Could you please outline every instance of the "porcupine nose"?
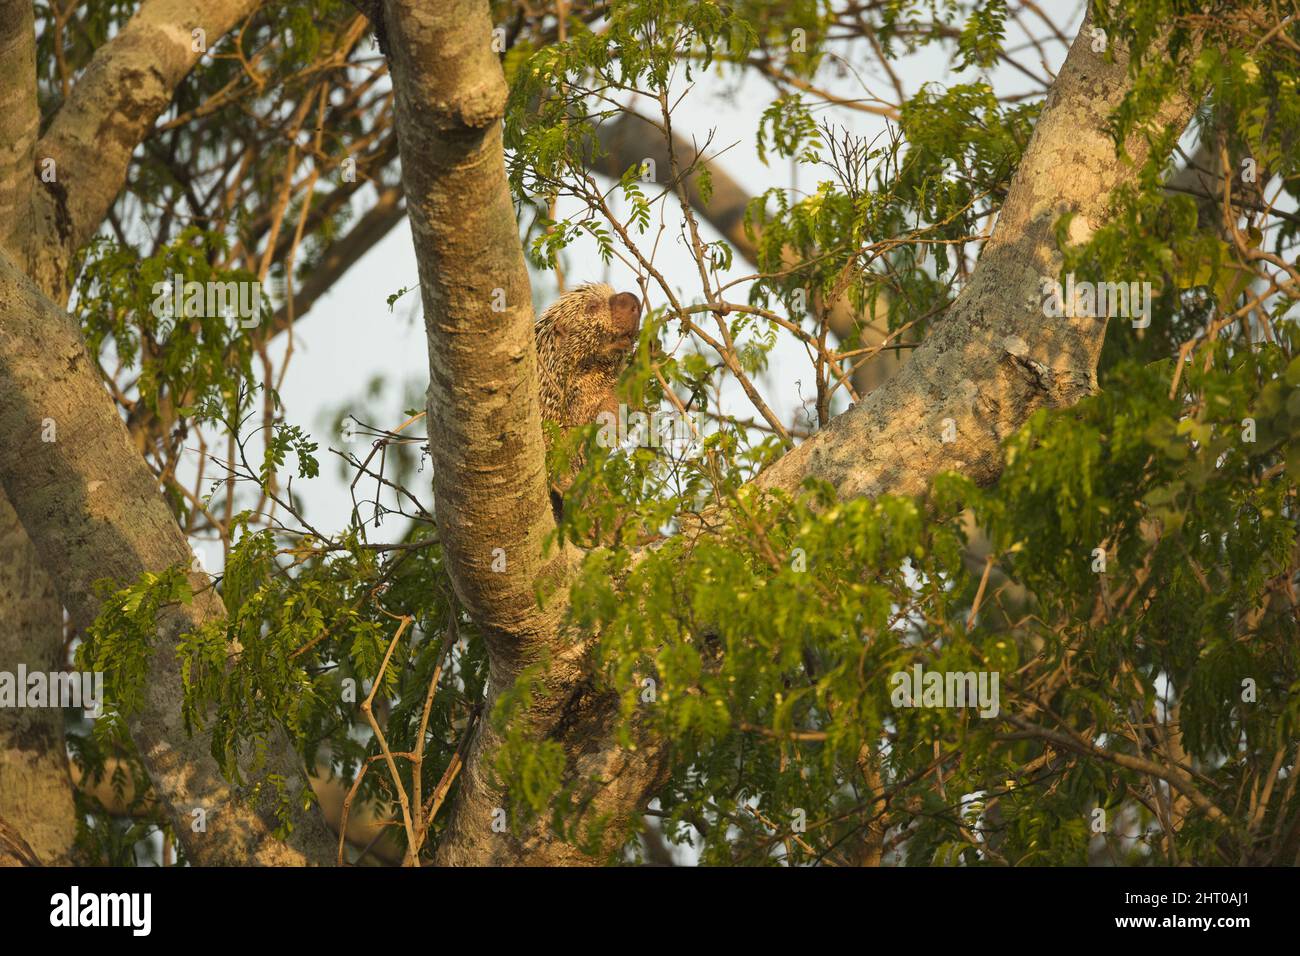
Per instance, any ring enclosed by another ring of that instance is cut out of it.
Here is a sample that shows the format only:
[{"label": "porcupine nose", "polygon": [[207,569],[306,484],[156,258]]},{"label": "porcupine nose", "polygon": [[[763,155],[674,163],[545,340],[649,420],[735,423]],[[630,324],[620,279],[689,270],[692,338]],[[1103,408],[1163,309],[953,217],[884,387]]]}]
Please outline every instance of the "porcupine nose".
[{"label": "porcupine nose", "polygon": [[636,340],[639,327],[639,319],[641,311],[641,303],[637,296],[630,293],[623,292],[612,295],[609,301],[611,318],[615,337],[630,344]]}]

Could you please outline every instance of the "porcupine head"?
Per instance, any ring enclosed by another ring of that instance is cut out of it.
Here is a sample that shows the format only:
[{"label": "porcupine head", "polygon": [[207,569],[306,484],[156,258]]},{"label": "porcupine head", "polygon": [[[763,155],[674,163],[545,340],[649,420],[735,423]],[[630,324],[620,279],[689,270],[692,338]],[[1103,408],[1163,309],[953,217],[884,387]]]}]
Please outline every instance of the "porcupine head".
[{"label": "porcupine head", "polygon": [[[590,283],[571,290],[545,310],[535,326],[542,419],[565,430],[595,423],[602,412],[618,413],[617,383],[638,341],[641,304],[636,295],[616,291],[605,283]],[[552,503],[559,518],[561,497],[584,460],[580,451],[570,461],[566,473],[553,478]],[[551,446],[551,434],[547,431],[547,451]]]}]

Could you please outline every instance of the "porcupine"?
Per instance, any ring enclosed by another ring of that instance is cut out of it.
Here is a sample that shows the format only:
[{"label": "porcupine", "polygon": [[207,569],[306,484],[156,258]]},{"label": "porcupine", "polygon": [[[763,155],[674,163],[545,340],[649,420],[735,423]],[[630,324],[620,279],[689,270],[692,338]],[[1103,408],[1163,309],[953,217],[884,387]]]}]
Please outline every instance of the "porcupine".
[{"label": "porcupine", "polygon": [[[616,385],[638,340],[641,301],[632,293],[618,292],[605,283],[589,283],[571,290],[546,309],[534,326],[539,368],[539,387],[542,419],[566,429],[595,423],[600,412],[618,413]],[[562,513],[563,495],[584,460],[580,450],[570,462],[569,473],[556,479],[551,488],[551,502],[558,521]]]}]

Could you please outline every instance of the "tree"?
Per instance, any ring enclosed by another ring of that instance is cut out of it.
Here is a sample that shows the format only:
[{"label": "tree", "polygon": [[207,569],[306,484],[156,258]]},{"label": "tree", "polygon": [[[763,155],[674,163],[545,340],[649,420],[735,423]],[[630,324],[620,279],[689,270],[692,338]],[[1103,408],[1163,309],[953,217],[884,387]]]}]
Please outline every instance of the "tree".
[{"label": "tree", "polygon": [[[3,596],[26,655],[63,647],[39,568],[49,574],[76,635],[78,668],[105,674],[108,712],[73,740],[82,776],[135,772],[138,823],[128,827],[82,789],[82,854],[118,861],[155,825],[194,863],[325,863],[348,857],[310,803],[303,767],[347,787],[335,830],[363,803],[390,813],[403,862],[573,864],[652,854],[687,841],[703,862],[1278,863],[1300,855],[1296,684],[1293,362],[1297,20],[1291,5],[1144,0],[1092,5],[1073,40],[1034,4],[809,3],[515,3],[211,4],[147,1],[14,10],[0,49],[36,81],[13,91],[0,208],[17,211],[0,260],[2,486],[16,517],[11,564],[28,584]],[[429,355],[428,406],[341,460],[375,492],[336,535],[318,529],[292,488],[319,475],[318,442],[280,406],[274,340],[405,214],[411,225]],[[548,462],[538,401],[532,277],[553,269],[562,286],[581,242],[629,269],[651,309],[624,385],[628,415],[560,435]],[[799,163],[819,178],[812,194],[769,188],[744,206],[707,131],[682,132],[679,103],[699,77],[763,75],[778,91],[757,125],[757,154]],[[781,338],[803,345],[816,389],[805,422],[791,423],[768,393]],[[849,50],[870,55],[895,88],[894,103],[826,88],[825,72]],[[976,78],[908,90],[893,65],[933,44]],[[584,462],[556,526],[546,477],[582,444]],[[1026,65],[1008,37],[1010,30],[1070,48],[1059,68]],[[875,142],[814,112],[821,104],[892,119]],[[221,542],[221,574],[196,568],[185,536]],[[676,229],[695,274],[666,273],[659,244]],[[1029,93],[998,94],[988,76],[1000,65],[1031,78]],[[46,731],[40,786],[69,792]],[[629,163],[625,129],[651,129],[659,144]],[[725,382],[745,397],[754,417],[729,415],[718,399]],[[400,541],[371,540],[381,517],[410,523]],[[213,308],[213,296],[248,292],[249,308]],[[8,823],[26,836],[43,813],[30,807]],[[197,442],[204,466],[189,476],[185,442]]]}]

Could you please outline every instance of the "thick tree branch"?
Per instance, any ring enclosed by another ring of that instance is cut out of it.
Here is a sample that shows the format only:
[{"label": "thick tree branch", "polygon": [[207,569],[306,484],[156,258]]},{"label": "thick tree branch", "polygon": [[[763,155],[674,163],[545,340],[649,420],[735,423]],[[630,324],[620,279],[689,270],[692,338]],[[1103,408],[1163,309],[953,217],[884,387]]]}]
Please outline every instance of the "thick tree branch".
[{"label": "thick tree branch", "polygon": [[[432,10],[412,0],[389,0],[384,4],[404,187],[420,273],[430,357],[428,412],[438,527],[451,577],[460,599],[487,636],[491,676],[483,713],[491,714],[498,694],[530,663],[547,661],[545,677],[527,717],[537,736],[561,740],[581,780],[592,782],[591,810],[611,817],[616,835],[660,774],[659,747],[633,753],[613,744],[618,699],[584,683],[584,646],[559,639],[576,549],[544,551],[544,539],[555,528],[545,479],[531,295],[504,165],[501,123],[507,91],[498,59],[491,49],[491,20],[484,0],[455,0]],[[478,721],[447,829],[437,849],[441,864],[528,863],[536,865],[590,862],[577,847],[555,837],[544,824],[527,827],[523,836],[495,831],[493,820],[505,800],[493,779],[492,758],[501,742],[490,718]]]},{"label": "thick tree branch", "polygon": [[[1063,264],[1053,228],[1060,215],[1074,213],[1069,240],[1081,243],[1106,221],[1112,191],[1133,180],[1148,154],[1147,142],[1136,133],[1124,144],[1133,162],[1119,160],[1106,121],[1130,88],[1127,56],[1117,49],[1113,63],[1092,50],[1087,20],[1056,79],[991,236],[971,278],[945,316],[897,376],[759,476],[760,487],[793,490],[808,476],[830,481],[842,497],[921,494],[935,474],[953,468],[986,483],[995,480],[1002,466],[1001,443],[1040,407],[1070,405],[1096,389],[1096,367],[1106,328],[1105,318],[1048,318],[1043,313],[1043,279],[1056,279]],[[1181,96],[1165,104],[1156,120],[1160,128],[1184,129],[1195,104]]]},{"label": "thick tree branch", "polygon": [[[45,281],[44,271],[66,268],[66,257],[95,234],[125,181],[131,155],[172,100],[176,88],[208,48],[260,5],[261,0],[147,0],[114,38],[98,50],[35,148],[37,160],[53,159],[55,180],[33,194],[40,204],[43,227],[31,230],[24,270],[46,288],[63,289],[62,284]],[[40,259],[50,260],[51,245],[64,251],[58,262],[42,266]]]},{"label": "thick tree branch", "polygon": [[[75,321],[49,299],[5,257],[0,258],[0,392],[6,399],[0,406],[0,481],[45,567],[60,569],[54,582],[75,626],[84,629],[97,617],[101,602],[94,584],[105,577],[119,584],[136,580],[141,573],[193,562],[188,543],[157,488],[157,480],[135,450],[87,352]],[[282,734],[272,738],[260,766],[246,762],[247,779],[264,782],[259,791],[236,803],[204,736],[189,737],[182,715],[180,663],[174,649],[179,634],[225,616],[225,607],[203,573],[190,574],[196,594],[191,604],[161,613],[156,651],[150,655],[142,706],[127,722],[159,796],[191,858],[201,865],[295,865],[332,860],[332,841],[317,812],[301,810],[305,777],[292,746]],[[272,773],[282,777],[294,830],[286,843],[274,836],[279,795],[264,783]],[[205,814],[206,831],[195,833],[196,810]]]},{"label": "thick tree branch", "polygon": [[[0,806],[11,823],[28,838],[38,856],[49,864],[69,862],[76,834],[76,820],[64,733],[63,711],[54,707],[0,707]],[[0,670],[14,674],[20,664],[30,673],[63,671],[64,665],[62,611],[49,576],[43,572],[37,556],[7,499],[0,493]]]},{"label": "thick tree branch", "polygon": [[464,606],[489,633],[494,668],[526,657],[529,637],[554,632],[554,615],[539,611],[533,584],[548,574],[560,580],[566,562],[556,557],[543,564],[543,540],[554,527],[545,476],[530,287],[503,161],[501,125],[507,90],[499,61],[491,49],[488,6],[478,0],[455,0],[433,9],[410,0],[384,3],[404,190],[419,268],[429,350],[428,416],[437,521],[453,582]]},{"label": "thick tree branch", "polygon": [[34,19],[34,7],[30,0],[0,0],[0,75],[7,79],[0,91],[0,247],[11,247],[14,239],[28,229],[25,200],[33,180],[33,153],[39,132],[40,118],[37,97]]}]

